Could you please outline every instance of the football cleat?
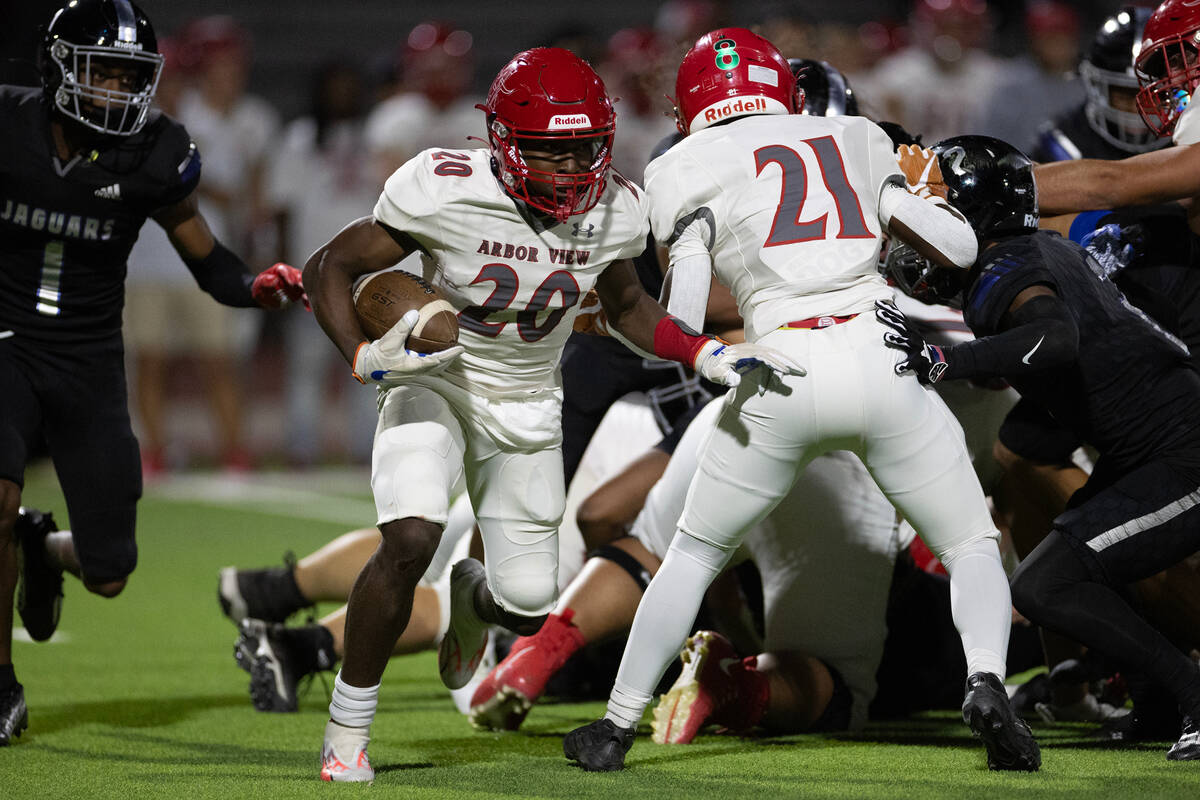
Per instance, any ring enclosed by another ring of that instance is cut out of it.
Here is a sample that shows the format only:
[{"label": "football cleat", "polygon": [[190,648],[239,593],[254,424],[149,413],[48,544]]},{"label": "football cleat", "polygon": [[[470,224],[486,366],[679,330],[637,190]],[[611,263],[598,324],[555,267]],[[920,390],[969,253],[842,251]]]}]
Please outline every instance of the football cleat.
[{"label": "football cleat", "polygon": [[51,638],[59,623],[63,594],[62,568],[52,565],[45,549],[45,540],[48,533],[58,530],[50,513],[21,507],[14,529],[19,546],[18,550],[20,583],[18,591],[16,607],[26,631],[34,641],[45,641]]},{"label": "football cleat", "polygon": [[439,671],[443,684],[452,690],[461,688],[469,683],[483,657],[487,643],[487,625],[479,617],[475,609],[474,599],[480,583],[486,581],[485,567],[478,561],[467,557],[453,565],[450,579],[451,609],[448,628],[440,643],[438,657]]},{"label": "football cleat", "polygon": [[292,613],[313,604],[301,595],[295,584],[294,574],[295,564],[294,556],[290,552],[284,555],[284,565],[280,567],[244,570],[232,566],[219,569],[218,599],[223,612],[235,625],[239,625],[246,617],[271,622],[284,622]]},{"label": "football cleat", "polygon": [[[748,728],[761,716],[761,709],[765,708],[765,696],[745,697],[741,691],[752,667],[737,655],[728,639],[714,631],[701,631],[687,639],[680,655],[683,665],[680,675],[654,709],[652,724],[652,741],[662,744],[689,744],[704,725],[711,722],[737,730]],[[758,706],[758,713],[746,714],[749,706]]]},{"label": "football cleat", "polygon": [[609,719],[605,718],[573,730],[564,737],[563,746],[565,756],[586,771],[614,771],[623,769],[625,756],[631,747],[635,736],[635,729],[619,727]]},{"label": "football cleat", "polygon": [[21,732],[28,727],[28,713],[21,683],[14,683],[11,687],[0,692],[0,746],[10,745],[13,739],[20,736]]},{"label": "football cleat", "polygon": [[284,637],[284,629],[281,625],[254,619],[244,619],[240,627],[241,632],[234,649],[235,659],[240,667],[250,673],[249,693],[255,710],[278,712],[294,712],[298,709],[297,686],[300,678],[291,651]]},{"label": "football cleat", "polygon": [[325,781],[348,782],[372,782],[375,775],[367,754],[367,748],[369,741],[369,728],[353,728],[340,725],[331,720],[327,723],[322,750],[320,778]]},{"label": "football cleat", "polygon": [[983,739],[987,752],[989,769],[1037,771],[1041,764],[1040,751],[1029,727],[1012,709],[1006,690],[999,677],[991,673],[975,672],[966,678],[966,694],[962,708],[963,718],[974,734]]},{"label": "football cleat", "polygon": [[497,665],[494,631],[490,626],[487,631],[487,638],[483,655],[477,668],[470,681],[459,689],[449,691],[458,713],[470,715],[472,699],[480,686],[490,675]]},{"label": "football cleat", "polygon": [[481,730],[517,730],[534,702],[542,695],[548,682],[575,652],[585,645],[582,633],[570,623],[574,613],[570,608],[559,614],[550,614],[539,631],[532,636],[517,638],[506,658],[483,679],[471,698],[469,716],[473,726]]},{"label": "football cleat", "polygon": [[1182,761],[1200,760],[1200,720],[1185,715],[1183,722],[1182,732],[1180,738],[1167,752],[1167,760]]}]

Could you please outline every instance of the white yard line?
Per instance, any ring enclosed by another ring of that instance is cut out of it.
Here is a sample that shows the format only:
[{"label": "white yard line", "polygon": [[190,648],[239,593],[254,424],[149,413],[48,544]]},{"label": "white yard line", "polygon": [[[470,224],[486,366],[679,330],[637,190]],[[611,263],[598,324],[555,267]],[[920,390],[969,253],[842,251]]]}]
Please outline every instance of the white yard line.
[{"label": "white yard line", "polygon": [[183,501],[218,507],[249,510],[284,517],[341,524],[349,529],[371,525],[377,517],[373,501],[324,492],[320,489],[368,490],[370,480],[365,478],[352,483],[353,477],[340,475],[329,476],[293,474],[248,475],[231,478],[219,475],[192,474],[174,477],[146,488],[147,498]]}]

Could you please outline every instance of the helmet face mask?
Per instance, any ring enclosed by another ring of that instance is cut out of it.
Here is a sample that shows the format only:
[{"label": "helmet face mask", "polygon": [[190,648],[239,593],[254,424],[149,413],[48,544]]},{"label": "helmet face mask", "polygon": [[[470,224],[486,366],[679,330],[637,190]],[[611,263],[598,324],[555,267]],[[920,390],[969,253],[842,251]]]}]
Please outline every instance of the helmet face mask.
[{"label": "helmet face mask", "polygon": [[932,305],[942,305],[961,310],[962,293],[969,270],[940,267],[919,254],[910,246],[898,240],[892,240],[887,252],[882,270],[885,276],[891,279],[903,293],[921,302]]},{"label": "helmet face mask", "polygon": [[1135,63],[1136,74],[1141,88],[1137,96],[1137,107],[1147,126],[1159,136],[1170,135],[1177,120],[1189,103],[1200,80],[1200,8],[1191,0],[1166,0],[1151,16],[1146,25],[1140,51]]},{"label": "helmet face mask", "polygon": [[59,11],[49,25],[43,46],[43,86],[54,108],[65,117],[99,133],[122,136],[137,133],[146,122],[162,70],[163,58],[157,51],[157,43],[148,20],[142,12],[128,0],[80,0]]},{"label": "helmet face mask", "polygon": [[795,78],[787,62],[773,44],[747,29],[722,27],[699,38],[680,64],[676,81],[675,118],[680,131],[686,136],[729,119],[752,114],[796,114],[800,107]]},{"label": "helmet face mask", "polygon": [[1146,152],[1164,145],[1156,133],[1148,128],[1137,110],[1136,99],[1139,83],[1132,63],[1140,51],[1143,30],[1151,12],[1145,8],[1126,6],[1105,21],[1097,32],[1087,54],[1079,65],[1079,73],[1086,90],[1085,115],[1089,125],[1095,133],[1114,147],[1130,153]]},{"label": "helmet face mask", "polygon": [[[498,178],[507,193],[539,211],[553,216],[560,222],[595,207],[603,193],[611,163],[615,116],[603,83],[587,63],[568,51],[558,48],[539,48],[519,53],[501,70],[490,89],[486,103],[478,106],[487,116],[487,131]],[[555,170],[555,166],[574,161],[575,170]]]}]

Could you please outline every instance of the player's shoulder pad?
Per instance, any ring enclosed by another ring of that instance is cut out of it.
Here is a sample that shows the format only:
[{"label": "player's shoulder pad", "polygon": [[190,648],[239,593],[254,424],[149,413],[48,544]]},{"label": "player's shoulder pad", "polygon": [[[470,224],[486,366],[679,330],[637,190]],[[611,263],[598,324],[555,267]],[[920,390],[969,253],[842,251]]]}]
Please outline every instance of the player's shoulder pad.
[{"label": "player's shoulder pad", "polygon": [[129,139],[128,147],[121,146],[118,150],[139,149],[147,154],[139,169],[145,178],[152,183],[161,194],[160,205],[165,206],[184,199],[194,191],[200,180],[202,164],[199,149],[184,126],[170,116],[156,109],[151,114],[144,128]]}]

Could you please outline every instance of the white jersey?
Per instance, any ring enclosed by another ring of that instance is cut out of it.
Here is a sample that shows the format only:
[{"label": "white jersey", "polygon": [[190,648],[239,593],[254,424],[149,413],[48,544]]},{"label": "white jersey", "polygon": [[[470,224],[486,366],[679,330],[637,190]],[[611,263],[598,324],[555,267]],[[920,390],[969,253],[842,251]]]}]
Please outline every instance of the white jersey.
[{"label": "white jersey", "polygon": [[583,297],[610,262],[635,256],[644,250],[649,229],[642,191],[613,172],[597,206],[560,224],[551,219],[543,223],[525,211],[506,193],[491,170],[491,155],[487,149],[447,150],[430,149],[419,154],[390,176],[373,213],[378,222],[409,235],[421,246],[423,277],[444,292],[459,314],[459,341],[466,351],[440,376],[466,390],[499,398],[524,397],[559,388],[558,361]]},{"label": "white jersey", "polygon": [[716,275],[736,296],[750,342],[787,322],[826,315],[847,315],[870,309],[875,301],[892,295],[876,266],[883,235],[877,207],[883,185],[902,180],[891,141],[878,126],[862,117],[751,116],[692,134],[650,163],[646,170],[651,222],[656,239],[671,246],[671,262],[706,249],[712,256]]}]

